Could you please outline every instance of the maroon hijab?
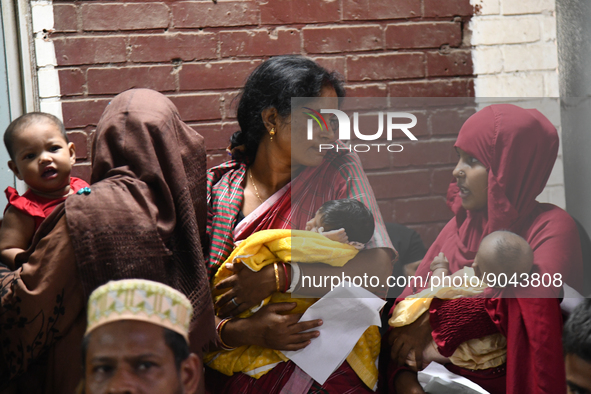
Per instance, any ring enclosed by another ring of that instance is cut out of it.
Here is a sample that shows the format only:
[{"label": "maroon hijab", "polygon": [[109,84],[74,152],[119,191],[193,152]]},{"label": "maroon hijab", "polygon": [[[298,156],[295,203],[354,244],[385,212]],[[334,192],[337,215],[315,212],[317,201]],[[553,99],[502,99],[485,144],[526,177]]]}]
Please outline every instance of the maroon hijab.
[{"label": "maroon hijab", "polygon": [[146,89],[133,89],[116,96],[106,109],[99,122],[93,146],[93,165],[91,193],[87,195],[76,195],[66,200],[66,217],[81,276],[87,296],[96,287],[110,280],[130,278],[141,278],[159,281],[177,289],[186,295],[192,303],[194,311],[190,337],[191,347],[196,351],[215,337],[213,309],[202,247],[205,237],[207,211],[205,150],[203,138],[181,120],[176,108],[169,99],[157,92]]},{"label": "maroon hijab", "polygon": [[459,241],[469,251],[476,252],[483,237],[491,232],[502,229],[518,229],[538,204],[535,199],[543,190],[549,177],[557,156],[559,142],[555,127],[536,109],[525,109],[509,104],[500,104],[487,107],[470,117],[461,128],[455,146],[461,149],[484,164],[488,171],[488,203],[486,211],[467,212],[462,206],[462,202],[456,182],[452,182],[448,190],[448,204],[455,215]]}]

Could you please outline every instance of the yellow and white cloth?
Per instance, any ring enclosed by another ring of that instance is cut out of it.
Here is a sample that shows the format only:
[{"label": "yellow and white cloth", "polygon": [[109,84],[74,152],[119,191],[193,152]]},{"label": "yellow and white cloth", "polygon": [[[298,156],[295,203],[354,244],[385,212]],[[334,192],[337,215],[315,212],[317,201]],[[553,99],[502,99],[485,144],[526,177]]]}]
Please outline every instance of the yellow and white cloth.
[{"label": "yellow and white cloth", "polygon": [[[239,244],[213,278],[213,286],[233,273],[224,267],[226,263],[241,262],[255,272],[274,262],[324,263],[341,268],[359,252],[354,246],[333,241],[320,234],[308,231],[294,230],[264,230],[253,234]],[[259,378],[279,363],[289,359],[280,351],[250,345],[241,347],[228,351],[223,350],[210,353],[205,356],[205,364],[229,376],[239,371],[255,378]],[[381,338],[377,326],[371,326],[363,334],[347,358],[349,364],[366,385],[372,389],[376,386],[378,374],[377,365]],[[318,299],[312,298],[291,298],[290,294],[277,292],[263,301],[263,305],[281,302],[297,302],[297,307],[289,313],[302,313]],[[247,311],[238,316],[244,318],[252,315],[254,311]],[[216,300],[221,295],[213,293]]]},{"label": "yellow and white cloth", "polygon": [[[389,325],[393,327],[401,327],[412,323],[425,312],[428,311],[433,298],[446,299],[452,299],[469,296],[475,296],[482,293],[488,286],[487,284],[477,287],[469,287],[470,278],[475,276],[474,271],[471,267],[467,267],[455,274],[466,278],[461,287],[447,286],[436,287],[432,290],[428,288],[414,295],[408,297],[397,304],[389,321]],[[473,370],[498,367],[506,362],[507,342],[505,337],[499,333],[467,341],[460,345],[449,359],[454,365]]]},{"label": "yellow and white cloth", "polygon": [[88,322],[86,334],[103,325],[111,322],[123,320],[134,320],[143,321],[164,327],[180,334],[188,341],[189,324],[191,319],[193,308],[187,297],[178,291],[162,283],[140,279],[130,279],[126,280],[112,281],[97,288],[89,297],[87,318]]}]

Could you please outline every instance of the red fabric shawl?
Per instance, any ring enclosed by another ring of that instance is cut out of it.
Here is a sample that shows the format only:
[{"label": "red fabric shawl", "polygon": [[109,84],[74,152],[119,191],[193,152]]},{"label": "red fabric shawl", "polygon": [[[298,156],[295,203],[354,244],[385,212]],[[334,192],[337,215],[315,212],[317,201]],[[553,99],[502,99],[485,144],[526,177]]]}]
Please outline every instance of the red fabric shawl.
[{"label": "red fabric shawl", "polygon": [[[538,203],[534,199],[543,191],[556,159],[559,142],[555,127],[538,110],[521,108],[513,105],[503,104],[488,106],[470,117],[461,129],[455,146],[482,162],[488,170],[488,204],[486,210],[471,212],[464,210],[455,179],[450,185],[448,191],[448,203],[455,216],[445,227],[429,250],[416,273],[426,278],[430,264],[438,253],[443,252],[449,260],[451,273],[470,265],[483,237],[494,231],[504,229],[515,232],[527,240],[534,252],[534,267],[531,273],[560,273],[564,282],[577,289],[581,288],[582,259],[578,234],[575,223],[567,213],[554,205]],[[488,334],[475,327],[484,327],[492,320],[498,330],[507,337],[507,393],[565,393],[565,380],[561,341],[562,319],[557,298],[561,289],[552,287],[544,289],[539,288],[506,289],[501,298],[485,299],[464,299],[433,302],[430,313],[434,337],[442,354],[450,356],[461,342]],[[406,288],[400,298],[421,290],[418,288]],[[549,298],[528,298],[543,295]]]}]

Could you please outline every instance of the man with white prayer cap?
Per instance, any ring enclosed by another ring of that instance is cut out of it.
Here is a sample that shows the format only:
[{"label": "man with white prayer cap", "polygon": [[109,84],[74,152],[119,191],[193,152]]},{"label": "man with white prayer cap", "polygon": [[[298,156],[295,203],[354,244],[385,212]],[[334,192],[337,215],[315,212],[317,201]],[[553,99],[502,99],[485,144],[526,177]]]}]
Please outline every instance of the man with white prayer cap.
[{"label": "man with white prayer cap", "polygon": [[182,293],[166,285],[156,282],[138,279],[110,281],[96,289],[90,296],[88,304],[88,324],[83,344],[83,356],[85,372],[84,394],[122,393],[192,394],[203,391],[203,372],[201,360],[189,350],[188,334],[192,311],[191,303]]}]

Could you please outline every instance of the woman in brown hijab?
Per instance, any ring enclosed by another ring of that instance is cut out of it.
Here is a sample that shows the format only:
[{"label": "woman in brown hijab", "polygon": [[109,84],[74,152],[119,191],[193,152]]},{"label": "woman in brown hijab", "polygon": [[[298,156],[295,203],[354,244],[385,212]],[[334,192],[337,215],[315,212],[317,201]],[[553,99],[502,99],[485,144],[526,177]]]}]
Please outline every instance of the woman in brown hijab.
[{"label": "woman in brown hijab", "polygon": [[106,281],[127,278],[142,278],[162,282],[183,292],[191,301],[195,310],[190,336],[191,349],[199,355],[204,345],[215,337],[212,306],[202,250],[206,226],[205,151],[202,137],[182,122],[172,102],[159,93],[144,89],[126,91],[113,99],[99,122],[93,147],[93,168],[90,191],[69,197],[40,227],[29,250],[17,257],[17,271],[0,268],[0,388],[26,371],[26,379],[18,379],[18,386],[27,392],[68,394],[73,392],[81,376],[80,344],[85,330],[85,304],[89,293]]}]

